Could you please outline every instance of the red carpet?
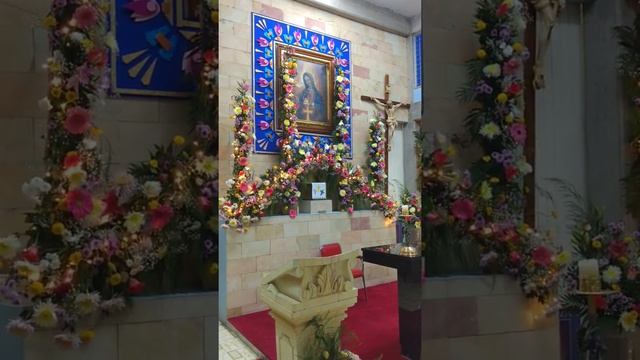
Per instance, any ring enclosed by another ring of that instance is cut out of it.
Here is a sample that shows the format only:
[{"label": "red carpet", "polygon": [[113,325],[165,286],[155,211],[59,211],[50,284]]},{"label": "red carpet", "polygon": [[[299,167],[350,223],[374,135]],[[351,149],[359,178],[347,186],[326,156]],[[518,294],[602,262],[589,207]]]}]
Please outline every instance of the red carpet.
[{"label": "red carpet", "polygon": [[[348,316],[344,322],[343,347],[357,354],[364,360],[382,359],[389,360],[402,359],[400,352],[398,321],[397,284],[395,282],[367,288],[368,301],[365,300],[363,290],[359,291],[358,302],[347,311]],[[275,329],[274,320],[269,316],[267,310],[230,319],[228,320],[237,330],[269,359],[276,360]]]}]

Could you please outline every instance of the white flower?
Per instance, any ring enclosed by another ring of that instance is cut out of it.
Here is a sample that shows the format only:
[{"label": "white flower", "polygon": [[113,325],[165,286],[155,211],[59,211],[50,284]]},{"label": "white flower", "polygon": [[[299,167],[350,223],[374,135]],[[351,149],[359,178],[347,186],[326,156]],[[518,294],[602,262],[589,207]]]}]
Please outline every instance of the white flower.
[{"label": "white flower", "polygon": [[516,166],[521,173],[525,175],[530,173],[533,171],[532,167],[529,163],[522,159],[516,162]]},{"label": "white flower", "polygon": [[202,159],[196,162],[196,168],[198,171],[203,173],[209,176],[214,176],[217,171],[215,158],[212,156],[207,156]]},{"label": "white flower", "polygon": [[145,217],[144,219],[144,214],[139,212],[133,212],[129,214],[125,217],[125,221],[124,225],[127,230],[131,233],[135,233],[139,231],[144,223]]},{"label": "white flower", "polygon": [[20,241],[17,236],[13,235],[8,236],[0,239],[0,258],[7,260],[12,259],[16,256],[22,245]]},{"label": "white flower", "polygon": [[53,77],[50,82],[51,86],[56,87],[60,87],[62,83],[62,79],[59,77]]},{"label": "white flower", "polygon": [[162,190],[162,187],[159,181],[147,181],[143,186],[143,191],[145,195],[149,198],[155,198],[159,196]]},{"label": "white flower", "polygon": [[89,138],[85,138],[82,142],[84,148],[88,150],[92,150],[93,149],[97,146],[97,142],[94,140]]},{"label": "white flower", "polygon": [[58,307],[50,301],[36,305],[34,309],[33,318],[34,322],[40,327],[45,328],[52,328],[56,326],[58,322],[58,318],[56,312],[58,311]]},{"label": "white flower", "polygon": [[114,298],[107,300],[103,301],[100,305],[100,309],[105,312],[111,314],[118,312],[124,309],[126,306],[124,299],[121,297],[114,297]]},{"label": "white flower", "polygon": [[506,57],[511,57],[514,51],[512,46],[508,45],[503,48],[503,55]]},{"label": "white flower", "polygon": [[38,107],[43,110],[46,111],[50,111],[53,107],[48,97],[44,97],[38,101]]},{"label": "white flower", "polygon": [[40,279],[40,268],[35,265],[25,261],[17,261],[14,263],[14,267],[20,277],[25,278],[31,281],[36,281]]},{"label": "white flower", "polygon": [[29,182],[22,185],[22,190],[23,194],[27,196],[30,199],[38,203],[40,202],[40,196],[44,193],[49,192],[52,188],[50,184],[39,177],[33,177]]},{"label": "white flower", "polygon": [[69,333],[63,333],[54,336],[53,338],[56,343],[60,345],[66,349],[75,349],[79,348],[82,342],[79,336],[75,334]]},{"label": "white flower", "polygon": [[69,36],[70,39],[74,41],[79,42],[83,41],[85,38],[84,34],[83,34],[79,32],[72,32]]},{"label": "white flower", "polygon": [[635,311],[631,311],[622,313],[618,321],[622,328],[624,330],[628,332],[634,331],[636,327],[638,317],[638,313],[634,310]]},{"label": "white flower", "polygon": [[228,187],[232,187],[234,185],[235,181],[234,179],[230,179],[225,182],[225,183]]},{"label": "white flower", "polygon": [[614,265],[610,265],[603,271],[602,275],[603,281],[607,283],[608,284],[614,284],[620,281],[621,276],[621,272],[620,268]]},{"label": "white flower", "polygon": [[80,315],[88,315],[92,313],[97,310],[99,305],[100,299],[100,294],[93,292],[95,293],[81,293],[76,296],[74,303]]},{"label": "white flower", "polygon": [[34,332],[34,327],[26,321],[22,319],[14,319],[9,322],[6,327],[7,331],[13,335],[18,336],[24,337],[29,335]]},{"label": "white flower", "polygon": [[45,255],[45,259],[49,262],[49,265],[51,269],[55,270],[59,269],[61,264],[59,256],[57,253],[49,253]]}]

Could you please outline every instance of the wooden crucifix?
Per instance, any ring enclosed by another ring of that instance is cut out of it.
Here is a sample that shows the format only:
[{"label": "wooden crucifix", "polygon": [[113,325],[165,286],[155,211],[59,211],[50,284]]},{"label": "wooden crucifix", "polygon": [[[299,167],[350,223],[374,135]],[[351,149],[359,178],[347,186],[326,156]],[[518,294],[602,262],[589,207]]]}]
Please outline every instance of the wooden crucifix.
[{"label": "wooden crucifix", "polygon": [[388,194],[388,181],[389,157],[390,145],[395,129],[398,124],[398,122],[394,115],[395,111],[400,108],[404,108],[409,109],[410,104],[403,103],[390,100],[390,86],[389,75],[385,73],[384,84],[384,98],[381,99],[365,95],[361,96],[361,100],[373,103],[384,111],[385,129],[386,146],[385,147],[385,172],[387,175],[387,180],[385,183],[385,190]]}]

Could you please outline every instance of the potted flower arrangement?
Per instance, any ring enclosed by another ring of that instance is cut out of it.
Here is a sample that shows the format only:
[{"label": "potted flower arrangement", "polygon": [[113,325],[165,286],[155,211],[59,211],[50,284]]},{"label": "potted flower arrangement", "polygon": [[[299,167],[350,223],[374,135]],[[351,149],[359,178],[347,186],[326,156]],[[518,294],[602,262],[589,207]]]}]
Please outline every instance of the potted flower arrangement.
[{"label": "potted flower arrangement", "polygon": [[360,360],[360,357],[352,352],[341,348],[341,340],[343,332],[341,325],[336,329],[328,329],[327,320],[322,318],[316,317],[307,323],[307,328],[312,328],[313,332],[313,339],[305,352],[304,360]]}]

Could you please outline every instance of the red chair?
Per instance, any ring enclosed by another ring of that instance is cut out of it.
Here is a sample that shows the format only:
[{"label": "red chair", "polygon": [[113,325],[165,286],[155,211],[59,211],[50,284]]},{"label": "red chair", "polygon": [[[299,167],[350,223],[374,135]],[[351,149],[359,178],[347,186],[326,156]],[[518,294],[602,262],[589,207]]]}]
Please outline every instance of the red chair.
[{"label": "red chair", "polygon": [[[341,247],[339,243],[329,243],[331,244],[326,244],[321,247],[320,252],[321,256],[324,257],[339,255],[342,253]],[[361,269],[356,268],[351,270],[352,271],[352,275],[354,279],[361,278],[362,280],[365,297],[365,300],[368,300],[366,290],[366,284],[364,274],[364,263],[361,256],[358,257],[361,263]]]}]

